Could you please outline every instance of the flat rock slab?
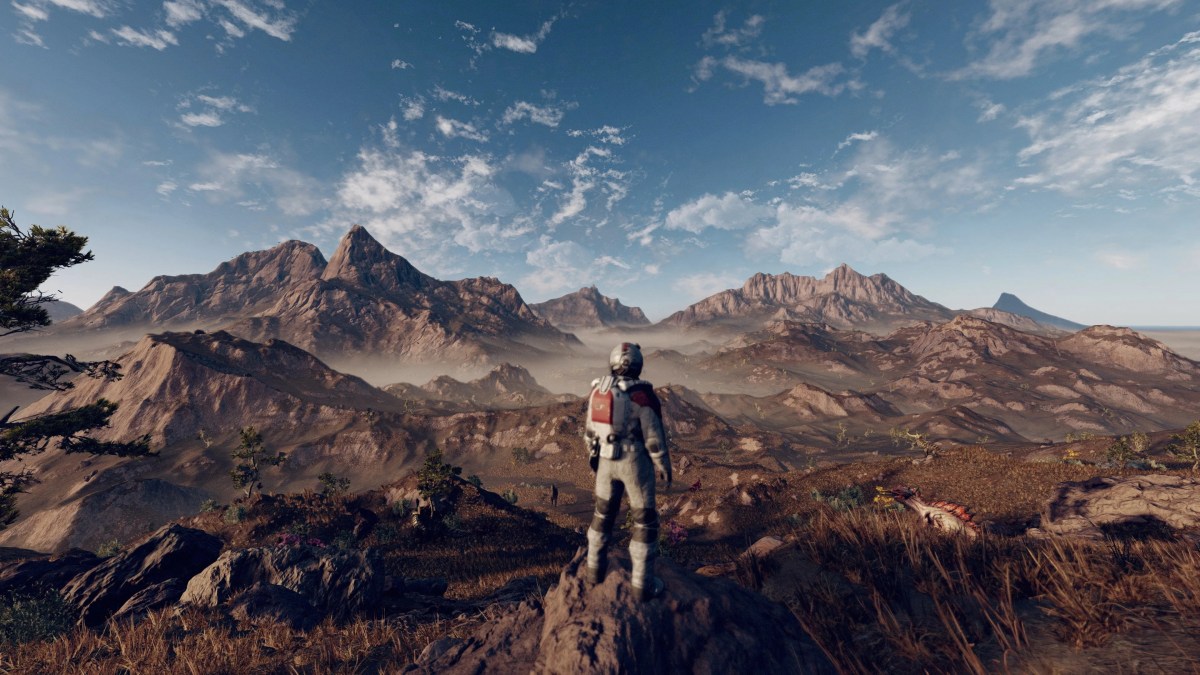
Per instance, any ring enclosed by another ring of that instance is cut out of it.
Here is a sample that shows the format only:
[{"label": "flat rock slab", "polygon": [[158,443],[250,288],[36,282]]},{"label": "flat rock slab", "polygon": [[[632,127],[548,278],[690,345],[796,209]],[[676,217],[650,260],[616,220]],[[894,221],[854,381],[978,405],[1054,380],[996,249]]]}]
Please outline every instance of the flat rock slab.
[{"label": "flat rock slab", "polygon": [[1166,525],[1177,529],[1200,528],[1200,481],[1173,475],[1155,474],[1123,477],[1098,477],[1085,481],[1060,483],[1043,508],[1040,528],[1029,533],[1036,536],[1050,534],[1100,539],[1104,537],[1106,526]]}]

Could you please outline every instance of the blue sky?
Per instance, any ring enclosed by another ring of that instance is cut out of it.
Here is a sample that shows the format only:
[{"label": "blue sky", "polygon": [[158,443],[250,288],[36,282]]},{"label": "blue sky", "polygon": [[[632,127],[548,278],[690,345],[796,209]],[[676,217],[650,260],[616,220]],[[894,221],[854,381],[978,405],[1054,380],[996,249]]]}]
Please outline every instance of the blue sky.
[{"label": "blue sky", "polygon": [[885,272],[917,293],[957,309],[988,306],[1005,290],[1040,309],[1086,323],[1200,325],[1200,185],[1200,7],[1180,0],[994,0],[990,3],[604,2],[297,2],[293,0],[11,0],[0,12],[0,196],[22,224],[65,225],[89,237],[97,260],[52,278],[63,298],[86,307],[114,285],[137,289],[155,275],[207,272],[224,259],[292,237],[312,241],[328,255],[351,223],[359,223],[422,270],[441,278],[489,275],[514,283],[528,301],[542,301],[591,283],[658,318],[760,271],[820,275],[844,261],[864,273]]}]

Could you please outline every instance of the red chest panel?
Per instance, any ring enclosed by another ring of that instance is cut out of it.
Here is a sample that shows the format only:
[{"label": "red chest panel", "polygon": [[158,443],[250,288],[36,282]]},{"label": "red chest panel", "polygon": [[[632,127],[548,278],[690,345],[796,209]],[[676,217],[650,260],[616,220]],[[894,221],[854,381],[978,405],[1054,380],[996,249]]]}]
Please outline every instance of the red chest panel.
[{"label": "red chest panel", "polygon": [[591,422],[613,425],[613,394],[611,390],[603,392],[597,390],[592,392],[591,401]]}]

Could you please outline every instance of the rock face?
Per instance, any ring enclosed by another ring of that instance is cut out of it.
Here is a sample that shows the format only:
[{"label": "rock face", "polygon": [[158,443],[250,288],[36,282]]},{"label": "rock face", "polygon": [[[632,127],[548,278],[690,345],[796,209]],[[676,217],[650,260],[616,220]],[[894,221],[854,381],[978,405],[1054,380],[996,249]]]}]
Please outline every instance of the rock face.
[{"label": "rock face", "polygon": [[151,325],[159,329],[225,328],[242,337],[262,342],[278,338],[323,356],[365,354],[387,356],[400,361],[460,363],[486,362],[496,353],[538,354],[540,346],[568,350],[579,342],[534,314],[513,286],[488,277],[443,282],[420,272],[402,257],[387,250],[360,226],[353,226],[327,264],[317,247],[300,241],[288,241],[269,250],[244,253],[207,274],[157,277],[135,294],[116,287],[92,308],[58,327],[58,333]]},{"label": "rock face", "polygon": [[1061,483],[1043,508],[1039,531],[1043,533],[1103,539],[1105,528],[1113,526],[1151,526],[1164,524],[1177,529],[1200,527],[1200,481],[1171,475],[1141,475],[1121,478],[1099,477],[1086,481]]},{"label": "rock face", "polygon": [[24,590],[36,584],[41,584],[49,588],[62,588],[73,578],[97,566],[102,560],[92,552],[79,549],[72,549],[60,555],[49,558],[41,557],[14,561],[0,564],[0,597],[10,592]]},{"label": "rock face", "polygon": [[1032,319],[1037,322],[1071,332],[1083,329],[1084,325],[1034,309],[1023,302],[1015,295],[1006,292],[1001,294],[992,308]]},{"label": "rock face", "polygon": [[[375,606],[380,602],[384,586],[384,577],[380,560],[367,553],[324,553],[307,546],[259,548],[226,551],[217,560],[190,579],[180,601],[207,607],[218,606],[238,594],[250,590],[259,585],[278,586],[297,594],[322,615],[329,614],[341,619]],[[259,588],[255,593],[259,597],[242,608],[252,615],[256,606],[293,603],[280,601],[280,593]]]},{"label": "rock face", "polygon": [[516,611],[484,625],[473,635],[462,641],[444,640],[431,644],[407,673],[437,673],[523,672],[548,673],[820,673],[835,671],[785,607],[727,581],[708,579],[680,570],[668,560],[658,560],[657,572],[666,584],[665,596],[640,605],[632,596],[626,557],[614,557],[605,583],[591,588],[582,577],[583,552],[566,567],[556,587],[547,594],[540,606],[524,602]]},{"label": "rock face", "polygon": [[759,273],[747,280],[741,288],[722,291],[669,316],[659,324],[665,327],[712,326],[728,325],[741,327],[758,326],[768,320],[787,320],[822,323],[841,328],[862,325],[892,325],[923,320],[948,320],[956,314],[949,309],[910,292],[884,274],[863,276],[844,264],[821,279],[784,273],[777,275]]},{"label": "rock face", "polygon": [[540,303],[530,305],[534,312],[561,330],[567,331],[581,329],[622,328],[649,325],[649,321],[640,308],[624,306],[618,299],[606,297],[593,285],[567,295]]},{"label": "rock face", "polygon": [[[80,610],[80,623],[92,627],[99,626],[140,592],[170,580],[190,578],[217,558],[222,546],[220,540],[202,531],[177,525],[170,525],[160,530],[139,546],[115,556],[73,579],[62,590],[63,598]],[[160,605],[170,603],[171,599],[161,601]]]}]

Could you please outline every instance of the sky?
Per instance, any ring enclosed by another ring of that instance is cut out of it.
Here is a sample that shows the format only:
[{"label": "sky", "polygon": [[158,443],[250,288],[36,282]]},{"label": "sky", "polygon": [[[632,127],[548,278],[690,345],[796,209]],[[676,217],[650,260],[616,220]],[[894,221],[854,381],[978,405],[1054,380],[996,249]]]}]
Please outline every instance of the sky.
[{"label": "sky", "polygon": [[328,256],[356,222],[426,273],[445,279],[492,275],[512,284],[532,303],[592,285],[657,319],[759,272],[823,275],[843,262],[865,274],[885,273],[912,291],[953,308],[987,307],[1005,291],[1044,311],[1087,324],[1200,325],[1200,5],[1179,0],[995,0],[983,2],[523,2],[255,0],[11,0],[0,8],[0,203],[15,211],[18,225],[65,226],[89,238],[95,261],[58,273],[46,288],[85,308],[116,284],[136,291],[157,275],[207,272],[235,255],[293,238],[313,242]]}]

